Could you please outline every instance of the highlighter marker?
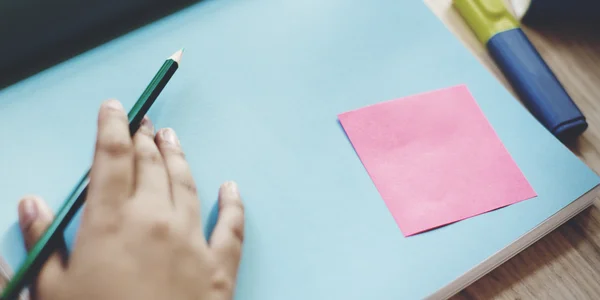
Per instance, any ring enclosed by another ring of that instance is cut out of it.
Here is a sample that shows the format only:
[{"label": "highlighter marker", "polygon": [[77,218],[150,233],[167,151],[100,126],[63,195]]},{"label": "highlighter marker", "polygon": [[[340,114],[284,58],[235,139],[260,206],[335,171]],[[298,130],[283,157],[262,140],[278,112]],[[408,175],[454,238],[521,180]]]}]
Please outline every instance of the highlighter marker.
[{"label": "highlighter marker", "polygon": [[584,116],[572,100],[554,74],[541,57],[519,26],[519,24],[506,8],[501,0],[453,0],[453,5],[476,35],[480,42],[486,46],[490,54],[517,93],[524,104],[537,119],[544,126],[563,143],[571,141],[585,131],[588,126]]}]

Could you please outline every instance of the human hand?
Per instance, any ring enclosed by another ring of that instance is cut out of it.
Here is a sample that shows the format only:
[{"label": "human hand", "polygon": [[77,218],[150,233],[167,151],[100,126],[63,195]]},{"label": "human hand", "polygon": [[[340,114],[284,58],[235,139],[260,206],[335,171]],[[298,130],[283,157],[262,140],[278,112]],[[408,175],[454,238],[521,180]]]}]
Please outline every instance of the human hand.
[{"label": "human hand", "polygon": [[[82,220],[72,252],[66,262],[58,252],[52,255],[41,270],[32,290],[34,299],[51,300],[79,299],[93,300],[146,299],[196,299],[219,300],[232,299],[241,255],[244,227],[244,210],[236,184],[232,182],[224,183],[219,190],[219,217],[213,233],[208,242],[204,236],[200,220],[199,205],[195,184],[176,135],[172,129],[162,129],[155,135],[150,119],[145,119],[134,137],[130,137],[127,117],[120,103],[110,99],[101,106],[98,118],[98,130],[94,160],[90,175],[90,182]],[[32,195],[21,200],[19,207],[20,224],[27,249],[33,246],[53,219],[52,212],[42,200]]]}]

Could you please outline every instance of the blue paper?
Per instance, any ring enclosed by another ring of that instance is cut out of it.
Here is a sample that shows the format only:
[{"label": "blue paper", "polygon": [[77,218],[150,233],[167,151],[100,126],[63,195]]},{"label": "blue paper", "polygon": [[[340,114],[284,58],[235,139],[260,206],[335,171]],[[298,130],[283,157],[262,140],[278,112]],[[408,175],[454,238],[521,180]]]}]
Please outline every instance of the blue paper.
[{"label": "blue paper", "polygon": [[[552,136],[503,87],[443,25],[421,1],[378,0],[364,1],[332,0],[277,1],[273,0],[207,0],[74,58],[12,86],[0,91],[0,192],[0,251],[15,269],[25,257],[18,232],[16,207],[19,197],[29,192],[41,195],[56,209],[91,163],[97,110],[103,100],[114,96],[130,108],[167,56],[184,46],[186,50],[181,66],[149,114],[157,127],[173,127],[178,133],[197,181],[205,223],[216,200],[219,185],[226,180],[237,180],[246,206],[246,239],[236,295],[236,300],[375,299],[420,299],[434,292],[506,246],[598,184],[598,177]],[[539,197],[410,238],[404,238],[338,123],[337,114],[366,105],[465,83]],[[75,222],[67,231],[71,242],[77,227]]]}]

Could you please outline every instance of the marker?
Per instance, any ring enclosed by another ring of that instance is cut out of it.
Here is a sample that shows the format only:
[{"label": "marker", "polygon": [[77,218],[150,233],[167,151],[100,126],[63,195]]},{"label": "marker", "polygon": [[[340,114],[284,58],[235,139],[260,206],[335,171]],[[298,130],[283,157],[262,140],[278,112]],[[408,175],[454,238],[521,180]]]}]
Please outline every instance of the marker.
[{"label": "marker", "polygon": [[535,117],[556,137],[562,142],[566,143],[573,140],[585,131],[588,125],[584,116],[572,100],[554,74],[547,65],[521,29],[519,24],[506,8],[501,0],[453,0],[453,5],[476,35],[480,42],[485,45],[494,60],[506,77],[524,104]]}]

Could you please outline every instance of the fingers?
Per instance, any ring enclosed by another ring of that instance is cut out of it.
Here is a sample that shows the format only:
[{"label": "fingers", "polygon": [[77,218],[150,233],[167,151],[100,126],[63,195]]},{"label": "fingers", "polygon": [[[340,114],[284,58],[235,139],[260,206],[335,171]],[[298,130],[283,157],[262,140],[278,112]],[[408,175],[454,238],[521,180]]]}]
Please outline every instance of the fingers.
[{"label": "fingers", "polygon": [[[154,129],[152,124],[146,116],[142,121],[142,125],[134,137],[136,179],[136,194],[140,195],[140,199],[144,201],[144,205],[158,205],[157,208],[164,209],[167,205],[171,206],[167,171],[161,154],[157,146],[154,141]],[[148,203],[152,201],[157,203]]]},{"label": "fingers", "polygon": [[134,171],[134,155],[133,144],[130,136],[129,129],[128,120],[122,105],[116,100],[108,100],[102,104],[98,118],[98,129],[95,155],[90,177],[90,182],[88,195],[87,199],[88,205],[93,206],[99,205],[118,206],[133,193]]},{"label": "fingers", "polygon": [[214,231],[210,239],[210,246],[219,260],[224,266],[229,275],[235,278],[239,265],[244,234],[244,208],[236,183],[232,182],[227,182],[221,186],[219,193],[219,214],[217,223]]},{"label": "fingers", "polygon": [[156,143],[159,148],[165,163],[170,183],[171,196],[177,211],[185,221],[190,223],[195,227],[200,226],[199,204],[196,187],[190,168],[185,158],[179,141],[175,133],[172,129],[161,129],[156,136]]},{"label": "fingers", "polygon": [[[44,233],[55,217],[50,209],[44,201],[37,197],[31,196],[26,196],[20,201],[18,209],[19,215],[19,222],[26,248],[28,251],[32,249],[35,244]],[[62,274],[63,268],[62,259],[59,252],[54,252],[49,258],[45,264],[40,274],[40,278],[48,276],[51,277]]]}]

